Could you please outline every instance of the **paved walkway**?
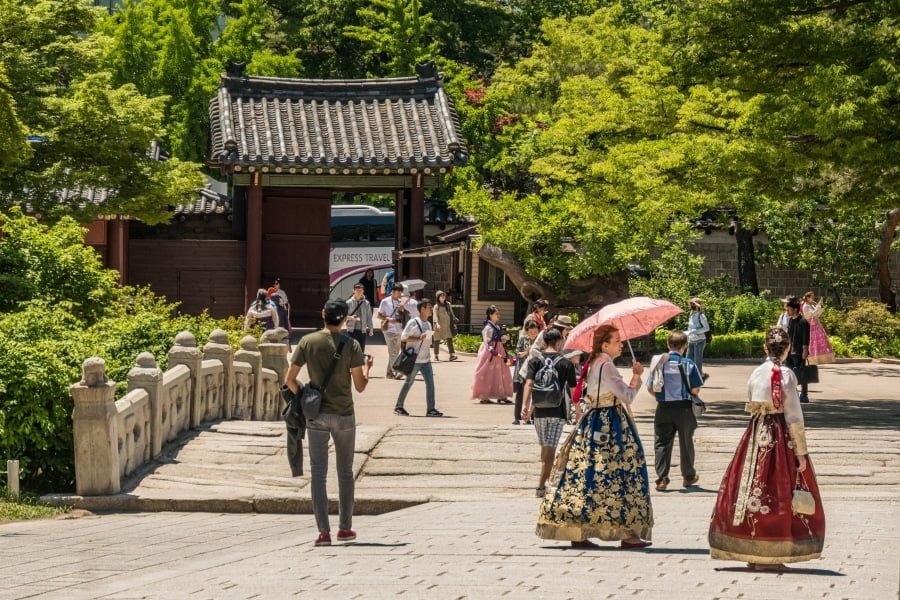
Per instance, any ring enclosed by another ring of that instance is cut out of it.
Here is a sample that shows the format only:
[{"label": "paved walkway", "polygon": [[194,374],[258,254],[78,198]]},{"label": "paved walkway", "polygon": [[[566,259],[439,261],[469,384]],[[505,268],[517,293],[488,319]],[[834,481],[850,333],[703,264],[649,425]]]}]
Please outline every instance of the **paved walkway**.
[{"label": "paved walkway", "polygon": [[[357,402],[360,431],[356,466],[361,513],[353,522],[361,537],[348,547],[312,548],[315,526],[308,510],[307,479],[289,477],[280,424],[231,421],[200,430],[122,498],[155,509],[204,508],[210,512],[123,513],[72,519],[0,525],[0,598],[278,598],[302,595],[320,598],[692,598],[826,598],[881,599],[898,598],[900,465],[900,366],[854,363],[821,368],[823,384],[815,386],[806,413],[812,459],[819,475],[828,525],[823,560],[799,564],[791,574],[746,573],[735,563],[710,562],[705,536],[715,491],[747,419],[742,410],[746,378],[754,365],[713,365],[704,397],[711,409],[697,434],[700,488],[652,494],[655,517],[654,546],[646,551],[575,551],[534,537],[536,449],[533,428],[512,425],[512,407],[476,404],[467,397],[474,358],[436,365],[442,419],[395,417],[391,411],[401,382],[376,378]],[[652,398],[642,393],[635,411],[649,457],[652,461]],[[417,382],[406,404],[412,413],[424,413],[424,384]],[[377,375],[384,363],[383,347],[374,347]],[[255,510],[268,514],[221,514]]]}]

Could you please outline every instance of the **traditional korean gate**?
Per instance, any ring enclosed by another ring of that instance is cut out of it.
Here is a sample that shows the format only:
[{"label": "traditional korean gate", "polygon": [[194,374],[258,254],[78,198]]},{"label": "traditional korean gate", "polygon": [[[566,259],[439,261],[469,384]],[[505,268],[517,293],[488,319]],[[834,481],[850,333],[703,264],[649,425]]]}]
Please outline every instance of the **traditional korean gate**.
[{"label": "traditional korean gate", "polygon": [[329,295],[329,260],[331,231],[330,222],[332,191],[315,189],[265,188],[263,193],[262,212],[262,285],[271,285],[275,278],[280,278],[282,287],[290,297],[292,326],[321,326],[321,310]]}]

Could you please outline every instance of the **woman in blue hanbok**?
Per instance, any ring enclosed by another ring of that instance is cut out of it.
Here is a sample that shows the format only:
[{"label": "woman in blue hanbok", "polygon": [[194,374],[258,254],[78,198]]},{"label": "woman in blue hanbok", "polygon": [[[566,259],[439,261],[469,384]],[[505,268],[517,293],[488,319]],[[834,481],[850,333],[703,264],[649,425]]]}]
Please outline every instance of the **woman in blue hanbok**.
[{"label": "woman in blue hanbok", "polygon": [[626,384],[612,361],[622,353],[622,342],[616,329],[607,325],[595,330],[589,367],[583,383],[584,414],[564,444],[557,458],[555,469],[540,507],[536,532],[540,538],[571,541],[573,547],[584,548],[597,547],[589,538],[621,542],[622,548],[640,548],[649,546],[653,522],[647,466],[642,446],[633,421],[626,408],[640,390],[643,367],[637,362],[633,362],[631,382]]}]

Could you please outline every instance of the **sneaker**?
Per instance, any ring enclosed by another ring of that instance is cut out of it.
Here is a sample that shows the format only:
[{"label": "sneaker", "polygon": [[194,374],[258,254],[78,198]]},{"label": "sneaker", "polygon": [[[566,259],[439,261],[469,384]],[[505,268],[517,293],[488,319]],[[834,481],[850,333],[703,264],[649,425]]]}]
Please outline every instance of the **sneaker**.
[{"label": "sneaker", "polygon": [[449,358],[449,361],[457,361],[458,359],[459,358],[455,355],[451,355]]},{"label": "sneaker", "polygon": [[657,491],[665,491],[670,480],[666,479],[660,479],[662,480],[657,480],[656,485],[656,487],[655,485]]},{"label": "sneaker", "polygon": [[409,414],[403,407],[398,406],[394,408],[394,413],[399,416],[410,416],[410,412]]},{"label": "sneaker", "polygon": [[683,482],[683,487],[687,488],[696,485],[699,480],[699,476],[700,475],[696,474],[693,478],[689,479],[684,479]]},{"label": "sneaker", "polygon": [[431,409],[427,411],[426,416],[429,417],[442,417],[443,413],[435,409]]},{"label": "sneaker", "polygon": [[343,530],[345,529],[339,529],[336,537],[338,542],[348,542],[356,540],[357,536],[356,532],[351,529]]},{"label": "sneaker", "polygon": [[330,534],[327,530],[319,533],[319,537],[315,540],[314,545],[318,547],[319,546],[330,546],[332,542]]},{"label": "sneaker", "polygon": [[809,403],[809,399],[807,394],[802,393],[799,395],[799,399],[801,403]]},{"label": "sneaker", "polygon": [[512,425],[520,425],[521,421],[517,419],[512,422]]}]

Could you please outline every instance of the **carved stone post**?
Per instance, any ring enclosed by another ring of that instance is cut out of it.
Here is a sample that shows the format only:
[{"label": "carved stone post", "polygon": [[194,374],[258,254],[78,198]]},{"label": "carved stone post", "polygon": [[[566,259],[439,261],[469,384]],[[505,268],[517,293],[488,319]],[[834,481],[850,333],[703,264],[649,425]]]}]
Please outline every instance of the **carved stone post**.
[{"label": "carved stone post", "polygon": [[76,493],[83,496],[116,494],[122,489],[119,476],[118,437],[115,400],[116,382],[106,381],[105,360],[93,356],[83,362],[83,379],[69,388],[74,402],[73,418],[76,478]]},{"label": "carved stone post", "polygon": [[129,392],[139,388],[147,391],[149,398],[151,420],[150,445],[152,458],[156,458],[161,454],[162,446],[162,411],[161,407],[164,392],[163,383],[163,373],[158,367],[154,355],[149,352],[142,352],[137,357],[135,367],[130,370],[127,377],[127,388]]},{"label": "carved stone post", "polygon": [[228,342],[227,333],[221,329],[217,329],[212,331],[208,339],[208,343],[203,347],[203,354],[205,359],[217,359],[223,364],[224,378],[224,396],[222,400],[224,409],[224,419],[232,418],[234,406],[234,371],[233,366],[234,354],[231,347]]},{"label": "carved stone post", "polygon": [[280,386],[283,382],[288,368],[287,349],[285,342],[287,335],[287,330],[279,327],[274,329],[268,330],[262,334],[258,348],[262,355],[263,367],[275,371],[278,375],[278,381]]},{"label": "carved stone post", "polygon": [[252,336],[249,335],[242,338],[241,343],[241,349],[236,352],[234,356],[234,360],[245,362],[251,365],[253,373],[253,396],[249,401],[251,408],[251,420],[263,420],[262,400],[263,396],[262,371],[263,365],[261,353],[257,349],[257,340]]},{"label": "carved stone post", "polygon": [[188,331],[182,331],[176,335],[175,344],[168,353],[168,368],[182,364],[188,367],[191,373],[190,425],[191,429],[199,426],[205,412],[205,407],[202,400],[203,396],[201,371],[202,367],[203,355],[201,351],[197,346],[195,337]]}]

